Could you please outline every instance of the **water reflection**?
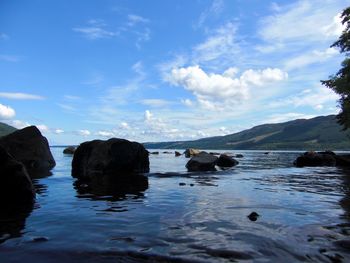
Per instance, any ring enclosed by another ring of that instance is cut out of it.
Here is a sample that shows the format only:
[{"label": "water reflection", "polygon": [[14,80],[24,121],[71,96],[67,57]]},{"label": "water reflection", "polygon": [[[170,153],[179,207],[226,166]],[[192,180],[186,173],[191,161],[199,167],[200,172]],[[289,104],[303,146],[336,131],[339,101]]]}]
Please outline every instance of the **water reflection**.
[{"label": "water reflection", "polygon": [[33,209],[34,203],[28,203],[21,205],[14,205],[10,207],[8,205],[0,204],[0,244],[11,238],[14,238],[22,236],[22,231],[25,227],[26,219],[31,213]]},{"label": "water reflection", "polygon": [[115,175],[111,174],[106,174],[99,177],[94,177],[91,179],[76,180],[73,185],[78,194],[77,198],[78,197],[85,197],[92,198],[96,200],[101,198],[110,200],[110,199],[114,200],[123,199],[129,194],[132,194],[135,198],[139,198],[143,197],[143,192],[148,189],[148,177],[144,175],[140,174]]}]

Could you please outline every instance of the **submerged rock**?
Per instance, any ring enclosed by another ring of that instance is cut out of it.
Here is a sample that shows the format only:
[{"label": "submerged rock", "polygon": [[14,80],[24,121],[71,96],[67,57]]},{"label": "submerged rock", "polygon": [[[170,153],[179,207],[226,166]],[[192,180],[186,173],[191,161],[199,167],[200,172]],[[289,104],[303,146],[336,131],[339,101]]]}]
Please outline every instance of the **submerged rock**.
[{"label": "submerged rock", "polygon": [[37,171],[43,171],[44,174],[51,169],[56,165],[55,161],[50,151],[48,142],[46,138],[42,135],[38,128],[34,126],[30,126],[20,130],[18,130],[6,136],[0,138],[0,145],[15,159],[20,162],[24,164],[30,176],[37,173]]},{"label": "submerged rock", "polygon": [[181,156],[182,154],[180,152],[176,151],[175,152],[175,157]]},{"label": "submerged rock", "polygon": [[186,149],[184,153],[186,158],[190,158],[190,157],[198,155],[200,152],[200,150],[191,148],[187,148],[189,149]]},{"label": "submerged rock", "polygon": [[220,167],[232,167],[238,164],[239,162],[232,157],[225,154],[221,154],[218,159],[216,165],[218,165]]},{"label": "submerged rock", "polygon": [[77,185],[82,184],[87,184],[97,192],[114,192],[126,192],[143,191],[148,188],[148,178],[140,173],[149,173],[149,162],[148,153],[142,144],[122,139],[113,138],[106,141],[98,140],[90,141],[82,143],[77,149],[72,160],[72,176],[79,179]]},{"label": "submerged rock", "polygon": [[236,154],[235,157],[238,158],[242,158],[245,157],[241,154]]},{"label": "submerged rock", "polygon": [[250,213],[247,217],[248,217],[250,221],[257,221],[257,220],[260,215],[256,212],[254,212]]},{"label": "submerged rock", "polygon": [[304,154],[300,156],[294,161],[294,165],[298,167],[303,167],[307,166],[311,167],[324,166],[336,166],[336,159],[333,154],[326,153],[306,152]]},{"label": "submerged rock", "polygon": [[157,151],[153,152],[149,152],[149,154],[155,155],[159,155],[159,152]]},{"label": "submerged rock", "polygon": [[64,155],[65,154],[73,155],[76,149],[76,147],[74,146],[69,146],[67,147],[63,150]]},{"label": "submerged rock", "polygon": [[218,157],[215,156],[207,153],[205,152],[200,152],[200,153],[193,157],[187,162],[186,167],[188,170],[189,171],[213,171],[217,170],[215,168],[216,162],[217,164]]},{"label": "submerged rock", "polygon": [[33,204],[35,196],[35,191],[33,185],[25,168],[23,164],[14,159],[4,148],[0,147],[0,207],[2,208],[8,206],[9,208],[25,204]]}]

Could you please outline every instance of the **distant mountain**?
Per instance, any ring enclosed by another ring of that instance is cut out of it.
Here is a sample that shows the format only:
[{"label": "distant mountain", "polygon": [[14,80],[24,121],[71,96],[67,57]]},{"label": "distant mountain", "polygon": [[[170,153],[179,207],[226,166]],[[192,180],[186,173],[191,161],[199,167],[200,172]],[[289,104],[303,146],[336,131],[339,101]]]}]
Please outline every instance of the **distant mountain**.
[{"label": "distant mountain", "polygon": [[0,137],[4,136],[13,132],[17,130],[17,129],[11,126],[4,123],[1,123],[0,121]]},{"label": "distant mountain", "polygon": [[223,136],[210,137],[192,141],[182,141],[151,143],[144,143],[145,147],[151,149],[182,149],[189,148],[212,149],[238,149],[243,150],[247,149],[266,150],[324,150],[328,149],[333,150],[350,150],[350,131],[342,132],[342,128],[337,122],[333,114],[328,116],[321,116],[310,119],[299,119],[282,123],[272,124],[265,124],[253,127],[253,128],[229,135]]}]

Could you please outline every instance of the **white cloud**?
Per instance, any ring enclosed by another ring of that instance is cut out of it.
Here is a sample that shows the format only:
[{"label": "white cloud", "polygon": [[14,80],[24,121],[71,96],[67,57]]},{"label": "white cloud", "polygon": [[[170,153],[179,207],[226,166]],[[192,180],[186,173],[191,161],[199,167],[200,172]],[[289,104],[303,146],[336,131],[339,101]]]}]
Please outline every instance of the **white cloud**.
[{"label": "white cloud", "polygon": [[214,110],[222,107],[224,103],[234,104],[240,102],[249,98],[250,92],[250,88],[254,86],[263,86],[270,83],[287,79],[288,74],[276,68],[274,69],[268,68],[261,70],[245,70],[240,77],[228,77],[233,75],[238,71],[230,69],[221,75],[212,73],[208,74],[202,70],[199,66],[192,66],[192,67],[173,69],[167,79],[172,85],[181,86],[190,91],[196,96],[197,100],[202,107],[207,109]]},{"label": "white cloud", "polygon": [[59,134],[65,133],[64,132],[64,130],[60,129],[56,129],[55,128],[54,133]]},{"label": "white cloud", "polygon": [[137,24],[142,23],[149,23],[150,21],[150,20],[141,16],[133,14],[129,14],[128,17],[128,21],[127,25],[131,27],[132,27]]},{"label": "white cloud", "polygon": [[31,124],[30,124],[27,122],[26,122],[19,120],[13,120],[5,122],[12,126],[18,129],[22,129],[26,127],[31,126]]},{"label": "white cloud", "polygon": [[319,0],[315,1],[301,0],[297,2],[286,6],[279,6],[279,11],[273,15],[265,18],[261,21],[261,28],[259,34],[264,40],[273,42],[296,41],[306,42],[313,41],[323,41],[330,37],[338,36],[341,31],[341,25],[338,13],[339,1],[329,1]]},{"label": "white cloud", "polygon": [[110,138],[111,137],[115,137],[115,134],[113,132],[107,131],[99,131],[95,134],[102,137],[106,137]]},{"label": "white cloud", "polygon": [[334,48],[327,48],[326,50],[322,51],[314,50],[314,51],[303,54],[290,59],[285,62],[285,66],[287,70],[290,70],[298,68],[302,68],[311,64],[323,62],[336,55],[340,53]]},{"label": "white cloud", "polygon": [[188,107],[192,107],[193,105],[193,101],[189,99],[183,99],[182,98],[181,103],[187,106]]},{"label": "white cloud", "polygon": [[224,1],[222,0],[213,0],[210,6],[210,7],[203,11],[200,15],[197,23],[195,26],[196,28],[200,27],[204,24],[207,19],[213,16],[216,17],[221,14],[224,8]]},{"label": "white cloud", "polygon": [[74,101],[81,100],[81,97],[72,95],[66,95],[63,97],[67,100]]},{"label": "white cloud", "polygon": [[14,55],[0,54],[0,60],[10,62],[16,62],[20,61],[20,57]]},{"label": "white cloud", "polygon": [[0,92],[0,97],[9,99],[22,100],[43,100],[46,99],[42,96],[32,94],[22,93],[18,93],[4,92]]},{"label": "white cloud", "polygon": [[43,124],[39,124],[41,125],[36,125],[37,128],[43,133],[49,132],[49,128],[45,125]]},{"label": "white cloud", "polygon": [[226,58],[230,56],[236,56],[240,52],[240,48],[236,41],[236,36],[237,26],[230,21],[223,26],[215,30],[213,34],[208,37],[204,42],[194,47],[193,61],[196,63],[206,62],[215,60],[219,58]]},{"label": "white cloud", "polygon": [[130,129],[130,127],[128,123],[126,122],[121,122],[120,127],[123,129]]},{"label": "white cloud", "polygon": [[91,40],[114,37],[114,36],[119,35],[115,32],[109,31],[99,27],[76,27],[78,28],[73,28],[73,32],[74,31],[81,33],[87,38]]},{"label": "white cloud", "polygon": [[78,133],[78,135],[84,136],[85,137],[91,135],[91,132],[88,130],[82,129],[84,130],[79,130]]},{"label": "white cloud", "polygon": [[14,109],[9,106],[8,106],[1,104],[0,105],[0,119],[8,119],[13,118],[16,114]]},{"label": "white cloud", "polygon": [[146,110],[144,114],[144,117],[145,121],[150,121],[152,119],[153,115],[149,110]]}]

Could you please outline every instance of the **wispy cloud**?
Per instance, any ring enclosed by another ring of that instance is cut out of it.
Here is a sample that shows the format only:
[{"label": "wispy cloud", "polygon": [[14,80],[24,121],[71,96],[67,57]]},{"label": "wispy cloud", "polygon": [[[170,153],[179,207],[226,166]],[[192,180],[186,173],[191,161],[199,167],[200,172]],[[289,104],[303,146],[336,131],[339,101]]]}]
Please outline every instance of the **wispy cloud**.
[{"label": "wispy cloud", "polygon": [[140,23],[142,24],[149,23],[150,21],[150,20],[141,16],[133,14],[129,14],[127,18],[128,18],[128,20],[127,25],[131,27],[135,26],[135,25]]},{"label": "wispy cloud", "polygon": [[142,99],[144,100],[139,101],[143,104],[147,106],[153,107],[156,108],[168,106],[172,104],[172,102],[168,100],[160,99]]},{"label": "wispy cloud", "polygon": [[8,40],[10,37],[6,34],[4,33],[0,33],[0,40]]},{"label": "wispy cloud", "polygon": [[224,9],[224,1],[222,0],[213,0],[210,6],[207,8],[201,13],[197,22],[195,25],[195,28],[197,28],[201,27],[205,23],[207,19],[213,16],[216,17],[221,14]]},{"label": "wispy cloud", "polygon": [[4,92],[0,92],[0,97],[2,98],[18,100],[44,100],[45,98],[45,97],[38,95],[23,93]]}]

